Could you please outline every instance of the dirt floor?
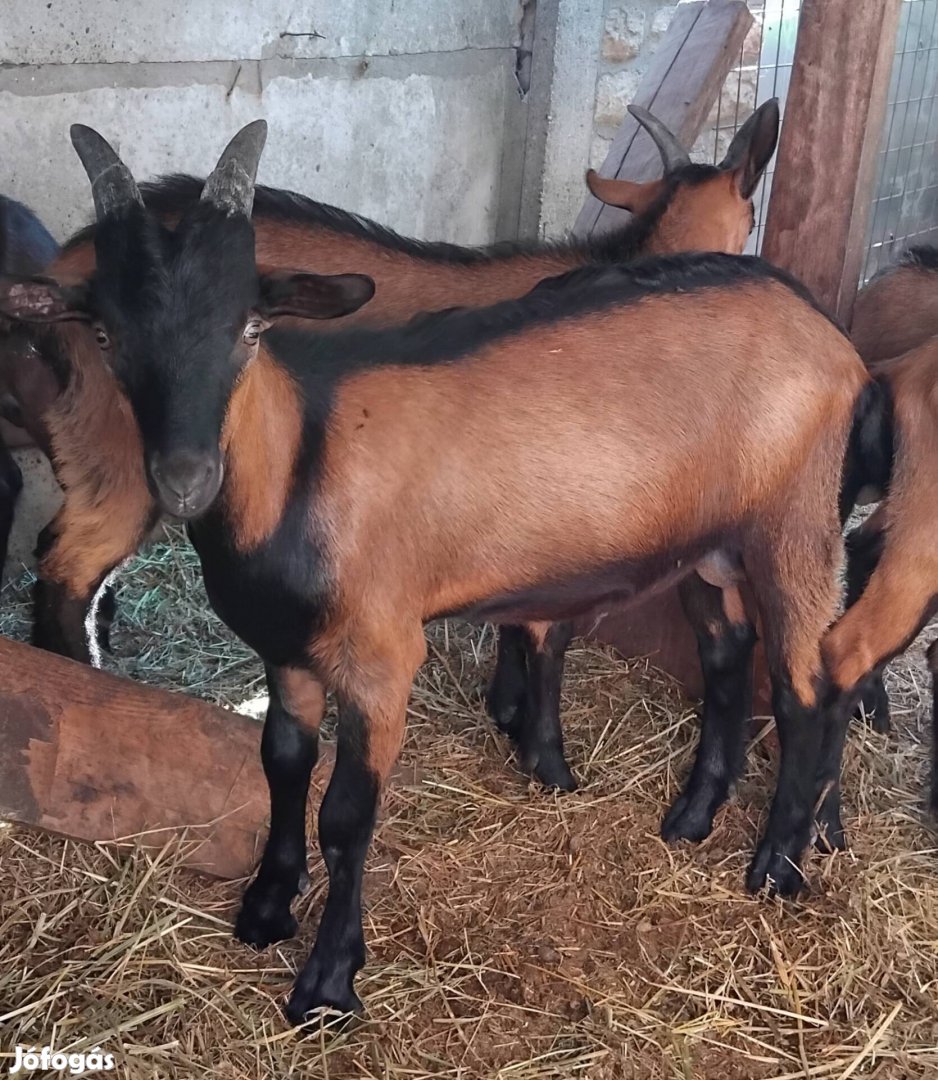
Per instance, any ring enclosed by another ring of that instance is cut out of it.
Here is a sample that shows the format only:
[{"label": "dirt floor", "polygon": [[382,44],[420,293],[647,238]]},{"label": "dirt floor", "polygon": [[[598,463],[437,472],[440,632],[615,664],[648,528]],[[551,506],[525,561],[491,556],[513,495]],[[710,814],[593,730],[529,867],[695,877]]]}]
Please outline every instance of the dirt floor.
[{"label": "dirt floor", "polygon": [[[693,711],[658,674],[595,647],[571,653],[564,702],[569,757],[582,785],[576,795],[547,795],[518,775],[508,746],[486,721],[480,695],[492,663],[492,631],[451,622],[432,630],[430,657],[412,697],[409,733],[398,778],[386,796],[366,880],[367,965],[358,980],[368,1019],[341,1034],[292,1031],[279,1008],[311,944],[323,900],[323,873],[315,845],[311,852],[313,890],[298,903],[301,938],[256,954],[230,937],[242,883],[213,883],[178,867],[179,842],[149,855],[136,846],[85,846],[13,826],[0,827],[0,1071],[10,1067],[15,1045],[77,1050],[99,1046],[117,1056],[116,1075],[137,1078],[440,1078],[698,1080],[938,1076],[938,838],[922,812],[927,758],[927,679],[917,660],[902,660],[891,675],[896,732],[885,738],[860,725],[853,732],[846,759],[846,815],[852,846],[847,854],[808,860],[811,894],[798,904],[748,896],[743,873],[767,807],[773,767],[764,736],[754,739],[744,780],[705,844],[670,848],[658,838],[659,820],[689,765],[696,730]],[[123,576],[112,669],[237,707],[263,694],[260,664],[208,615],[192,553],[180,542],[156,546]],[[1,631],[24,634],[28,582],[21,579],[0,595]]]}]

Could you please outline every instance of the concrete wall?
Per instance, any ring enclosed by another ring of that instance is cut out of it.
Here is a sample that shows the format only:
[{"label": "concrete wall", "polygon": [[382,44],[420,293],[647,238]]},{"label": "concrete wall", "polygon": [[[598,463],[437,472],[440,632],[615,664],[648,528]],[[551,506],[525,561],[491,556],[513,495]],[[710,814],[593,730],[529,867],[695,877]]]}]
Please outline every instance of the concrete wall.
[{"label": "concrete wall", "polygon": [[[288,187],[379,220],[411,236],[479,244],[517,235],[526,116],[515,76],[522,10],[518,0],[235,0],[0,0],[0,191],[28,203],[61,240],[92,215],[88,183],[68,140],[68,127],[78,120],[100,129],[141,179],[176,170],[205,175],[237,127],[257,117],[267,117],[271,131],[258,176],[262,182]],[[38,532],[55,511],[60,497],[44,460],[36,451],[17,452],[27,480],[17,516],[8,574],[29,563]]]},{"label": "concrete wall", "polygon": [[520,171],[502,151],[524,135],[515,74],[521,0],[329,0],[237,0],[3,0],[0,35],[0,111],[5,142],[0,160],[0,190],[30,204],[59,238],[86,221],[91,206],[85,178],[67,139],[68,125],[78,120],[99,128],[118,148],[136,174],[145,177],[176,169],[205,174],[228,138],[242,124],[261,115],[270,121],[270,138],[259,170],[262,182],[289,187],[373,217],[410,235],[470,243],[486,242],[513,228],[511,206],[517,203]]}]

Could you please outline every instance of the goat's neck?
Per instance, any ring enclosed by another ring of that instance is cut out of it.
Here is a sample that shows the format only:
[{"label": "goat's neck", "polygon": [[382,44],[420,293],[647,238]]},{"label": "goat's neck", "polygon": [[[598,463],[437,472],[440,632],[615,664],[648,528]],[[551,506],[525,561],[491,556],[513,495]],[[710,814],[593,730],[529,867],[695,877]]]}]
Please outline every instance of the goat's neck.
[{"label": "goat's neck", "polygon": [[281,519],[290,495],[303,437],[303,401],[301,391],[289,373],[262,349],[241,380],[232,398],[223,432],[222,446],[225,459],[224,505],[233,541],[240,550],[253,550],[269,537]]}]

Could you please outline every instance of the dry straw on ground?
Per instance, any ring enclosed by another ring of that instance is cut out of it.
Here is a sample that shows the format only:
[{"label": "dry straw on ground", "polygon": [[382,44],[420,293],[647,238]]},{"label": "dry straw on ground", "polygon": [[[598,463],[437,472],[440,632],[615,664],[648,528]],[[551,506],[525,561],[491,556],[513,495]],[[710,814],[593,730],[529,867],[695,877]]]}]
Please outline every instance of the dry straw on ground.
[{"label": "dry straw on ground", "polygon": [[[739,792],[703,846],[669,849],[657,836],[659,819],[688,765],[696,731],[692,713],[660,676],[597,648],[577,648],[570,657],[564,702],[569,755],[583,788],[562,798],[528,786],[485,720],[479,693],[491,665],[491,632],[450,623],[431,632],[431,655],[414,691],[402,768],[386,799],[367,875],[365,924],[370,956],[359,982],[369,1020],[344,1033],[300,1036],[283,1022],[278,1008],[312,940],[323,898],[321,863],[312,849],[313,889],[300,903],[301,939],[255,954],[229,937],[241,884],[208,882],[178,867],[179,843],[146,855],[137,846],[85,846],[15,827],[0,829],[0,1063],[16,1044],[76,1048],[101,1046],[118,1055],[118,1075],[136,1078],[430,1078],[714,1080],[933,1076],[938,1065],[938,841],[921,810],[927,757],[924,676],[914,661],[903,661],[892,678],[897,731],[886,739],[862,727],[852,733],[845,766],[851,852],[808,861],[812,895],[796,905],[749,897],[742,888],[744,868],[766,808],[773,763],[757,739]],[[262,692],[259,664],[208,616],[191,554],[179,543],[154,547],[124,578],[114,669],[234,706]],[[2,594],[3,630],[21,633],[25,624],[22,585]]]}]

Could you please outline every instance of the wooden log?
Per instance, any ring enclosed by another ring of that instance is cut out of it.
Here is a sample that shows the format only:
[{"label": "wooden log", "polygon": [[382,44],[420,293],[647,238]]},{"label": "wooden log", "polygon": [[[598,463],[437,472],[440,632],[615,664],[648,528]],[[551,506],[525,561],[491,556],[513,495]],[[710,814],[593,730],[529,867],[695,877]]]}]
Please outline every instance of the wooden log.
[{"label": "wooden log", "polygon": [[[696,140],[733,64],[737,61],[742,44],[754,20],[744,0],[701,0],[679,6],[635,93],[633,103],[648,108],[688,147]],[[652,140],[629,114],[622,124],[599,172],[603,177],[618,177],[637,181],[655,179],[661,175],[661,157]],[[579,236],[606,231],[628,221],[627,211],[604,205],[589,194],[575,223],[574,233]]]},{"label": "wooden log", "polygon": [[[190,835],[199,844],[188,859],[189,864],[219,877],[238,877],[249,873],[255,862],[268,814],[267,790],[259,758],[260,726],[256,721],[194,699],[132,682],[0,637],[0,816],[81,839],[110,841],[149,830],[174,830],[202,825]],[[162,847],[170,833],[159,831],[140,842]]]},{"label": "wooden log", "polygon": [[763,257],[795,274],[848,326],[864,257],[875,176],[875,165],[883,127],[901,0],[803,0],[795,54],[762,250]]}]

